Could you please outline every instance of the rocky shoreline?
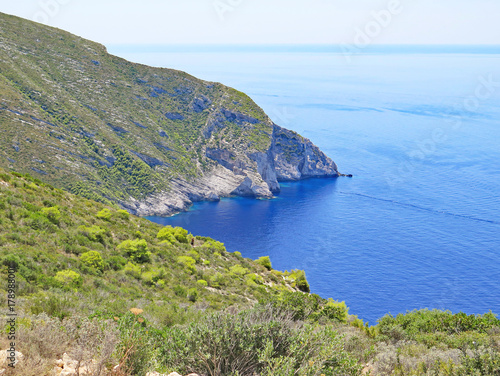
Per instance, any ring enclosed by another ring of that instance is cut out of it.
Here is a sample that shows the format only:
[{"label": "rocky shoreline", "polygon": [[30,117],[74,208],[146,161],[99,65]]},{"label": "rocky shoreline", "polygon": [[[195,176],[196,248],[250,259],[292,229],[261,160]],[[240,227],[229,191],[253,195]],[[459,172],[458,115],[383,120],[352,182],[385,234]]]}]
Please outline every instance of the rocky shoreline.
[{"label": "rocky shoreline", "polygon": [[262,198],[271,198],[280,191],[280,182],[304,180],[310,178],[334,178],[347,175],[340,174],[334,161],[328,157],[316,146],[309,140],[292,131],[273,125],[273,132],[271,145],[266,152],[258,152],[248,153],[239,151],[229,145],[225,148],[213,149],[206,149],[205,154],[217,163],[215,167],[207,173],[191,181],[179,178],[171,180],[169,190],[151,196],[143,200],[131,199],[122,205],[132,213],[141,216],[169,216],[179,212],[186,211],[194,202],[207,201],[217,201],[224,197],[232,197],[236,196]]}]

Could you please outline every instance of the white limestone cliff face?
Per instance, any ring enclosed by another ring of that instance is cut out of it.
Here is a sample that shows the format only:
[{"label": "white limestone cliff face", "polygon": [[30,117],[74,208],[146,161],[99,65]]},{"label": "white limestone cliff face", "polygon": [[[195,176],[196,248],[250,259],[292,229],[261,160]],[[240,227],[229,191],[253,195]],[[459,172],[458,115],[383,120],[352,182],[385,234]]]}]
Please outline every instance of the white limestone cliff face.
[{"label": "white limestone cliff face", "polygon": [[263,198],[272,198],[274,194],[280,191],[279,181],[295,181],[314,177],[321,178],[333,178],[339,176],[336,164],[309,140],[292,131],[274,125],[269,149],[265,152],[242,153],[232,148],[219,149],[207,148],[205,152],[207,156],[217,162],[216,167],[190,182],[184,179],[174,179],[170,184],[169,190],[149,197],[141,201],[131,199],[124,206],[135,214],[143,216],[167,216],[187,209],[193,202],[202,201],[218,201],[221,197],[240,196]]}]

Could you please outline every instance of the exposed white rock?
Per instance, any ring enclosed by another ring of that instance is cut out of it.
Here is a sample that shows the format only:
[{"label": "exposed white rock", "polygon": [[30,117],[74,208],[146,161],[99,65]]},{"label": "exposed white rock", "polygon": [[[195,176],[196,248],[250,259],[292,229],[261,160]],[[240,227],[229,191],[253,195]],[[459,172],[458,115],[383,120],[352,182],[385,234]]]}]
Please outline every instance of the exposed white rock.
[{"label": "exposed white rock", "polygon": [[[85,376],[89,376],[93,374],[93,369],[96,363],[94,360],[90,361],[83,362],[79,365],[77,360],[72,359],[67,353],[64,353],[62,359],[56,360],[55,365],[53,372],[54,376],[78,376],[76,375]],[[78,367],[78,372],[76,371]]]},{"label": "exposed white rock", "polygon": [[273,133],[270,146],[267,152],[254,152],[247,155],[241,152],[233,145],[227,145],[227,149],[207,149],[207,156],[217,162],[216,166],[210,171],[192,181],[177,179],[172,180],[168,191],[157,194],[140,201],[131,199],[125,204],[126,208],[138,215],[170,215],[177,212],[186,210],[193,202],[202,201],[218,201],[221,197],[240,196],[267,198],[272,198],[274,193],[279,192],[280,188],[279,181],[292,181],[315,177],[335,177],[339,176],[336,164],[309,140],[292,131],[273,125]]},{"label": "exposed white rock", "polygon": [[[1,350],[0,353],[0,368],[5,368],[13,361],[15,365],[22,361],[22,360],[24,356],[21,352],[16,351],[15,350],[13,355],[12,352],[8,350]],[[8,359],[14,355],[15,359]]]}]

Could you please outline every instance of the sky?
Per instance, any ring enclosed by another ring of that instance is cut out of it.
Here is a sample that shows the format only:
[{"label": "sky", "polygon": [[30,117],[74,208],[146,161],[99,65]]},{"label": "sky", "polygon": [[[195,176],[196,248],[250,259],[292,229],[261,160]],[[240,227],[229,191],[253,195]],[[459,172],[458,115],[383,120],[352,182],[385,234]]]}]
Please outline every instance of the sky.
[{"label": "sky", "polygon": [[494,0],[167,0],[0,0],[0,11],[40,22],[66,30],[88,39],[108,45],[236,44],[344,44],[357,47],[375,44],[500,44],[500,0]]}]

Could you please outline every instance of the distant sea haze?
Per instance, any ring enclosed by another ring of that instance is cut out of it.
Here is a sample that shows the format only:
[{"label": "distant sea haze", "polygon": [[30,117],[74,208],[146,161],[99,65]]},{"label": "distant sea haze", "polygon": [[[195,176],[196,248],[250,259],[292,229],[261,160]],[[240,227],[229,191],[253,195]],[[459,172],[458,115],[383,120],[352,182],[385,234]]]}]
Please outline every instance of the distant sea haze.
[{"label": "distant sea haze", "polygon": [[225,199],[218,203],[196,203],[189,212],[169,218],[149,218],[156,222],[184,227],[194,234],[213,237],[225,243],[229,251],[239,251],[250,259],[269,254],[275,269],[305,269],[312,291],[322,296],[346,301],[352,313],[372,323],[389,311],[393,314],[426,307],[471,313],[500,312],[500,292],[497,285],[500,278],[500,139],[500,49],[494,46],[405,47],[395,46],[371,48],[346,60],[338,51],[300,46],[295,49],[207,49],[148,50],[122,46],[109,51],[137,62],[183,70],[205,80],[221,82],[247,93],[265,110],[275,123],[296,131],[314,142],[337,163],[341,172],[353,174],[354,178],[318,179],[282,184],[282,193],[275,200]]}]

